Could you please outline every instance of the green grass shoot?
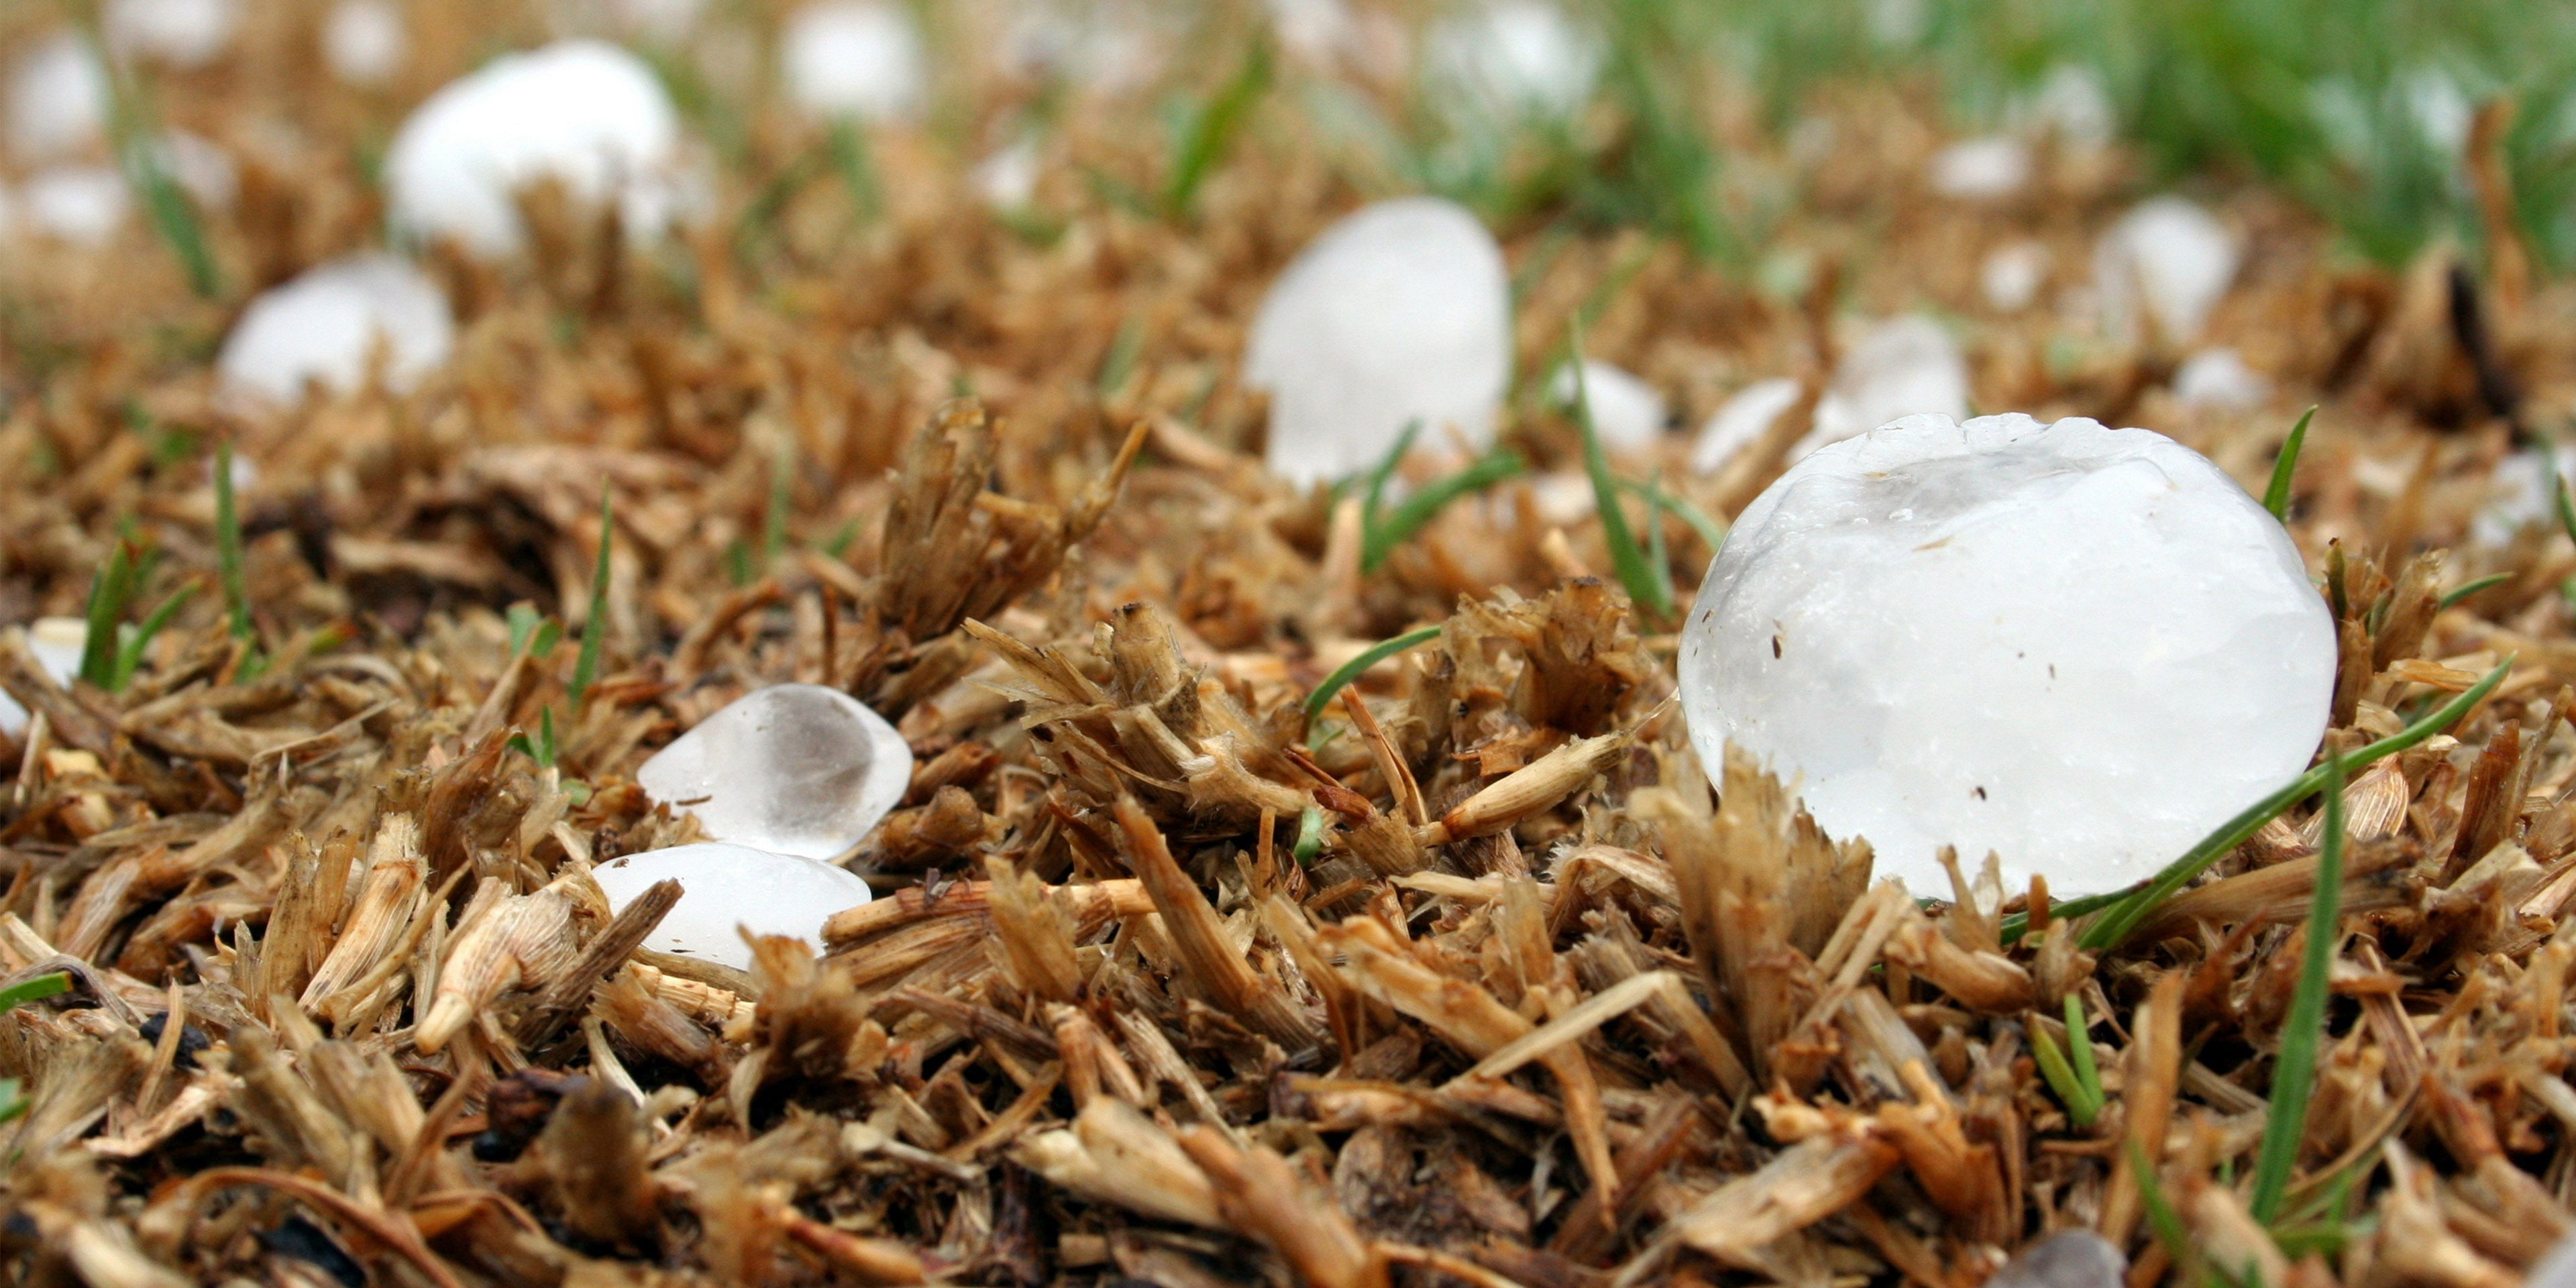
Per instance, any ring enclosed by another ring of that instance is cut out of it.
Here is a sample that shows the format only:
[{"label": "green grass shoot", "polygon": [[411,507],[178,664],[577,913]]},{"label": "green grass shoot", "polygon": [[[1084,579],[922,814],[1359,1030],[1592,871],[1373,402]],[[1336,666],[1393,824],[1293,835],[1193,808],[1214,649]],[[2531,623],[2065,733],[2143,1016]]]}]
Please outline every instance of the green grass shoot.
[{"label": "green grass shoot", "polygon": [[774,453],[763,521],[761,552],[761,566],[764,571],[773,570],[786,547],[788,518],[792,505],[793,473],[795,462],[795,449],[791,440],[782,440]]},{"label": "green grass shoot", "polygon": [[233,457],[231,445],[227,442],[217,444],[213,474],[216,508],[215,520],[218,567],[232,636],[245,642],[256,641],[256,632],[246,588],[243,543],[232,471]]},{"label": "green grass shoot", "polygon": [[2106,1101],[2089,1034],[2090,1025],[2077,995],[2070,991],[2061,1000],[2067,1031],[2069,1057],[2077,1083],[2097,1112]]},{"label": "green grass shoot", "polygon": [[104,686],[109,692],[123,692],[139,669],[143,654],[153,640],[170,622],[198,588],[195,584],[186,584],[173,591],[138,624],[117,626],[117,645],[110,682]]},{"label": "green grass shoot", "polygon": [[2329,977],[2339,940],[2341,870],[2345,841],[2342,796],[2345,775],[2342,760],[2330,755],[2325,762],[2324,823],[2300,973],[2282,1029],[2249,1209],[2255,1220],[2269,1225],[2277,1216],[2298,1156],[2313,1087],[2317,1050],[2323,1037]]},{"label": "green grass shoot", "polygon": [[1099,398],[1105,401],[1115,396],[1128,380],[1142,351],[1146,339],[1141,319],[1131,316],[1122,321],[1105,353],[1096,378],[1095,389]]},{"label": "green grass shoot", "polygon": [[589,688],[596,677],[607,627],[608,589],[610,582],[613,533],[613,510],[609,493],[603,485],[600,512],[600,530],[588,611],[582,628],[581,641],[569,687],[569,695],[576,711],[580,709]]},{"label": "green grass shoot", "polygon": [[[1484,491],[1525,472],[1525,460],[1510,449],[1498,449],[1446,476],[1426,484],[1411,493],[1381,517],[1364,510],[1361,566],[1364,572],[1376,572],[1395,549],[1401,546],[1451,502],[1468,494]],[[1373,483],[1370,496],[1375,497],[1378,488]]]},{"label": "green grass shoot", "polygon": [[1183,220],[1192,214],[1199,191],[1240,132],[1252,110],[1272,80],[1272,58],[1267,41],[1255,39],[1248,50],[1243,63],[1210,100],[1187,116],[1158,203],[1167,219]]},{"label": "green grass shoot", "polygon": [[1670,620],[1675,606],[1668,571],[1655,566],[1639,543],[1621,506],[1618,482],[1611,473],[1593,422],[1582,364],[1581,330],[1576,326],[1566,359],[1575,375],[1574,409],[1583,444],[1585,465],[1592,482],[1598,515],[1616,574],[1632,600],[1658,620]]},{"label": "green grass shoot", "polygon": [[1418,628],[1374,645],[1334,670],[1307,697],[1303,706],[1310,722],[1318,719],[1334,697],[1360,675],[1380,662],[1438,638],[1444,629],[1437,624]]},{"label": "green grass shoot", "polygon": [[[2029,1031],[2033,1054],[2042,1074],[2074,1123],[2080,1127],[2090,1127],[2103,1106],[2097,1098],[2089,1093],[2063,1052],[2044,1030],[2034,1024]],[[2086,1041],[2070,1030],[2069,1044]]]},{"label": "green grass shoot", "polygon": [[103,690],[113,689],[118,629],[138,591],[143,574],[141,555],[130,540],[119,538],[94,576],[85,611],[86,637],[77,673],[80,680]]},{"label": "green grass shoot", "polygon": [[[70,976],[58,972],[32,978],[0,991],[0,1014],[4,1014],[22,1004],[64,993],[71,987]],[[21,1095],[19,1081],[12,1079],[0,1079],[0,1124],[24,1115],[30,1102]]]},{"label": "green grass shoot", "polygon": [[1325,824],[1324,810],[1317,806],[1310,805],[1301,810],[1298,834],[1291,848],[1292,858],[1302,867],[1311,865],[1321,852],[1324,838]]},{"label": "green grass shoot", "polygon": [[1647,501],[1652,505],[1671,512],[1689,526],[1709,548],[1713,557],[1723,546],[1727,529],[1725,525],[1685,498],[1660,487],[1657,482],[1622,479],[1617,481],[1622,489]]},{"label": "green grass shoot", "polygon": [[[2398,733],[2369,744],[2332,763],[2318,765],[2222,825],[2142,887],[2102,898],[2102,904],[2077,899],[2056,905],[2054,915],[2073,916],[2104,906],[2108,910],[2088,928],[2079,944],[2088,951],[2101,952],[2118,946],[2171,895],[2279,814],[2322,789],[2331,774],[2355,772],[2381,758],[2416,746],[2463,718],[2501,684],[2516,660],[2509,655],[2476,683]],[[2006,926],[2007,936],[2017,940],[2026,924]]]},{"label": "green grass shoot", "polygon": [[2277,457],[2264,498],[2264,506],[2276,520],[2286,523],[2291,500],[2294,471],[2307,431],[2318,408],[2312,404],[2299,419],[2287,437]]},{"label": "green grass shoot", "polygon": [[2484,590],[2511,580],[2513,573],[2494,573],[2468,582],[2442,596],[2438,602],[2439,609],[2447,609]]},{"label": "green grass shoot", "polygon": [[881,190],[864,135],[855,123],[846,118],[833,121],[827,133],[826,146],[831,165],[851,203],[858,221],[863,224],[874,219],[883,207]]},{"label": "green grass shoot", "polygon": [[163,165],[161,134],[145,88],[111,52],[92,5],[75,8],[91,56],[105,72],[109,142],[128,184],[139,197],[149,223],[181,265],[193,293],[203,300],[221,295],[221,278],[195,204]]}]

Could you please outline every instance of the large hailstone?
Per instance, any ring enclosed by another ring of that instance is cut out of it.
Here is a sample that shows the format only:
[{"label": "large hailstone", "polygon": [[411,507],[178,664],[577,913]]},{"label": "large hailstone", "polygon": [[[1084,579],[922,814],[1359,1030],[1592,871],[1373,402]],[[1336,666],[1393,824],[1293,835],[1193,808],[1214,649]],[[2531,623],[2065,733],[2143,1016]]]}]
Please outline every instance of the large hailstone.
[{"label": "large hailstone", "polygon": [[[69,687],[77,675],[87,639],[87,623],[80,618],[49,617],[36,619],[28,628],[28,645],[40,667],[59,685]],[[27,711],[5,691],[0,691],[0,734],[14,739],[24,733],[29,717]]]},{"label": "large hailstone", "polygon": [[708,837],[771,852],[825,861],[853,849],[903,797],[911,781],[912,757],[907,743],[879,715],[842,692],[818,685],[784,684],[757,689],[714,713],[642,764],[635,780],[653,800],[695,817]]},{"label": "large hailstone", "polygon": [[1254,319],[1245,360],[1245,382],[1271,394],[1267,460],[1271,470],[1300,485],[1352,475],[1381,461],[1409,423],[1419,422],[1424,446],[1447,444],[1454,432],[1479,449],[1492,441],[1495,411],[1506,390],[1511,354],[1509,285],[1501,250],[1475,216],[1453,203],[1429,196],[1378,202],[1341,219],[1304,249],[1272,286]]},{"label": "large hailstone", "polygon": [[591,874],[617,912],[663,879],[678,879],[684,892],[641,946],[648,949],[694,957],[743,970],[753,966],[752,953],[742,934],[794,936],[819,950],[823,926],[832,914],[870,901],[871,891],[864,880],[844,869],[812,859],[721,843],[699,843],[629,855],[598,866]]},{"label": "large hailstone", "polygon": [[783,70],[790,96],[801,108],[818,117],[854,117],[864,120],[898,119],[915,113],[924,95],[927,73],[922,38],[908,10],[886,0],[820,0],[794,12],[781,33]]},{"label": "large hailstone", "polygon": [[1740,517],[1701,588],[1680,650],[1680,678],[1693,744],[1712,771],[1729,742],[1760,756],[1798,789],[1828,833],[1871,840],[1880,866],[1922,894],[1948,890],[1936,851],[1952,844],[1970,866],[1996,851],[2011,889],[2042,873],[2061,896],[2111,891],[2149,876],[2229,818],[2305,770],[2328,720],[2336,663],[2335,627],[2283,528],[2211,461],[2156,433],[2070,418],[2046,426],[2018,413],[1967,421],[1919,415],[1815,452],[1773,484]]},{"label": "large hailstone", "polygon": [[2163,342],[2180,346],[2196,338],[2237,274],[2240,253],[2235,239],[2214,215],[2187,199],[2168,195],[2142,202],[2104,234],[2095,251],[2095,276],[2106,325],[2115,336],[2134,337],[2149,323]]},{"label": "large hailstone", "polygon": [[513,198],[518,189],[549,177],[560,181],[574,198],[587,204],[616,200],[630,233],[656,234],[672,216],[673,184],[679,135],[677,112],[649,66],[632,53],[602,41],[579,39],[558,42],[534,52],[503,55],[433,93],[400,128],[386,156],[385,178],[394,226],[418,236],[450,236],[477,254],[502,255],[517,249],[524,234]]},{"label": "large hailstone", "polygon": [[321,265],[259,296],[242,314],[219,352],[216,368],[225,390],[288,406],[300,400],[309,380],[339,394],[355,390],[366,380],[379,343],[385,348],[383,375],[388,388],[405,392],[445,360],[453,345],[454,327],[448,302],[436,284],[404,260],[369,252]]}]

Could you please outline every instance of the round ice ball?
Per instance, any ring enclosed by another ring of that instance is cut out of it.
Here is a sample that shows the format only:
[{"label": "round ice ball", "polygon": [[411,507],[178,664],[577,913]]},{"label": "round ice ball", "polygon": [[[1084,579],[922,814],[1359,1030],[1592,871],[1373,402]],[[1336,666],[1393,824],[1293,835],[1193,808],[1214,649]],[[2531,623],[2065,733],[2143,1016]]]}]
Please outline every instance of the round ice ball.
[{"label": "round ice ball", "polygon": [[450,353],[454,329],[449,304],[437,285],[407,262],[384,254],[359,254],[319,266],[259,296],[241,315],[217,356],[216,369],[226,390],[280,404],[296,403],[310,380],[338,393],[356,389],[366,377],[379,343],[385,347],[385,383],[397,392],[410,389]]},{"label": "round ice ball", "polygon": [[1271,394],[1267,462],[1273,471],[1301,485],[1350,475],[1381,461],[1409,424],[1420,424],[1419,444],[1429,447],[1450,443],[1453,432],[1478,448],[1492,441],[1494,412],[1505,394],[1511,356],[1509,289],[1504,260],[1492,235],[1464,208],[1440,198],[1414,197],[1378,202],[1341,219],[1301,251],[1267,293],[1254,320],[1245,359],[1246,382]]},{"label": "round ice ball", "polygon": [[2042,873],[2056,895],[2108,892],[2149,876],[2232,816],[2306,769],[2327,723],[2336,665],[2335,627],[2283,528],[2211,461],[2159,434],[2073,418],[2046,425],[2019,414],[1968,420],[1916,415],[1819,450],[1788,471],[1743,512],[1698,593],[1679,658],[1686,717],[1703,765],[1715,772],[1728,742],[1759,756],[1797,789],[1827,833],[1870,840],[1882,875],[1898,875],[1917,893],[1946,893],[1937,849],[1953,844],[1970,867],[1997,852],[2010,889]]},{"label": "round ice ball", "polygon": [[598,866],[592,874],[616,912],[663,879],[679,880],[684,893],[642,945],[649,949],[694,957],[741,969],[752,966],[751,950],[739,932],[797,937],[818,950],[823,947],[821,929],[832,914],[870,901],[871,891],[864,880],[845,869],[803,857],[777,854],[738,845],[708,842],[629,855]]},{"label": "round ice ball", "polygon": [[514,201],[516,190],[544,179],[558,179],[575,199],[589,204],[616,200],[631,233],[656,234],[669,217],[679,128],[676,110],[648,64],[624,49],[593,39],[559,41],[535,52],[504,55],[433,93],[403,124],[386,154],[385,179],[393,225],[416,236],[449,236],[476,253],[500,256],[518,249],[523,233]]},{"label": "round ice ball", "polygon": [[812,115],[876,120],[906,117],[918,109],[927,78],[922,38],[909,11],[887,0],[823,0],[797,10],[787,21],[780,37],[784,77],[793,100]]},{"label": "round ice ball", "polygon": [[324,59],[341,81],[355,86],[378,86],[388,81],[401,69],[409,38],[402,10],[391,0],[341,0],[331,8],[321,32]]}]

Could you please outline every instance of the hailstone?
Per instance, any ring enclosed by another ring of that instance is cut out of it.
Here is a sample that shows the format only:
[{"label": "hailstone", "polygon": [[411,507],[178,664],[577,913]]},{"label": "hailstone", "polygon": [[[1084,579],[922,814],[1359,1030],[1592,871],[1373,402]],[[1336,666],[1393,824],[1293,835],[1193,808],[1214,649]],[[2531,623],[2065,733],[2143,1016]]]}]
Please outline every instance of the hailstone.
[{"label": "hailstone", "polygon": [[615,913],[665,878],[681,882],[683,894],[643,942],[644,948],[697,958],[740,969],[752,967],[752,953],[741,933],[790,936],[820,949],[822,928],[832,914],[869,902],[872,892],[864,880],[847,870],[812,859],[721,843],[697,843],[630,855],[599,865],[592,873]]},{"label": "hailstone", "polygon": [[49,167],[30,177],[19,191],[18,201],[27,222],[42,233],[70,245],[87,248],[103,246],[115,237],[131,204],[125,176],[115,168],[102,165],[67,164]]},{"label": "hailstone", "polygon": [[1457,91],[1449,100],[1455,106],[1473,106],[1502,117],[1566,118],[1582,107],[1596,83],[1604,55],[1601,38],[1548,0],[1491,0],[1440,20],[1425,37],[1433,76]]},{"label": "hailstone", "polygon": [[2172,381],[2174,396],[2185,405],[2239,410],[2259,405],[2270,393],[2269,381],[2246,364],[2238,350],[2231,347],[2213,347],[2195,352],[2181,364]]},{"label": "hailstone", "polygon": [[918,109],[928,76],[921,36],[908,9],[887,0],[819,0],[791,14],[781,34],[783,69],[789,93],[798,105],[816,116],[875,120],[907,117]]},{"label": "hailstone", "polygon": [[473,252],[495,256],[516,250],[524,236],[513,197],[519,188],[549,178],[561,181],[572,197],[587,204],[616,200],[630,233],[656,234],[670,219],[679,134],[677,112],[648,64],[624,49],[594,39],[560,41],[534,52],[503,55],[433,93],[401,126],[385,158],[385,181],[395,227],[421,237],[449,236]]},{"label": "hailstone", "polygon": [[39,162],[78,153],[105,135],[109,82],[91,47],[72,32],[64,32],[37,42],[11,63],[7,105],[7,132],[11,148],[21,162]]},{"label": "hailstone", "polygon": [[355,86],[377,86],[389,81],[399,71],[407,51],[408,35],[402,11],[392,0],[339,0],[328,13],[321,34],[325,61],[340,80]]},{"label": "hailstone", "polygon": [[406,391],[445,360],[453,344],[454,328],[448,301],[435,283],[402,259],[378,253],[356,255],[319,266],[259,296],[240,316],[217,357],[216,369],[226,391],[289,406],[302,398],[308,380],[343,394],[360,387],[380,342],[385,350],[384,378],[389,389]]},{"label": "hailstone", "polygon": [[2019,414],[1968,420],[1916,415],[1818,451],[1784,474],[1742,513],[1697,595],[1678,660],[1687,722],[1703,763],[1714,770],[1730,742],[1764,759],[1797,789],[1830,835],[1867,837],[1880,867],[1919,893],[1947,892],[1937,850],[1952,844],[1970,866],[1996,852],[2010,889],[2041,873],[2061,896],[2112,891],[2149,876],[2227,820],[2305,770],[2327,724],[2336,667],[2336,629],[2287,534],[2239,485],[2204,457],[2157,433],[2068,418],[2047,426]]},{"label": "hailstone", "polygon": [[1560,366],[1548,382],[1549,398],[1571,411],[1580,392],[1588,406],[1594,430],[1603,447],[1615,451],[1631,451],[1651,446],[1662,433],[1668,413],[1660,395],[1651,384],[1621,368],[1601,360],[1585,358],[1581,367],[1582,382],[1579,390],[1573,366]]},{"label": "hailstone", "polygon": [[1840,441],[1902,417],[1921,414],[1967,415],[1970,379],[1963,354],[1947,330],[1927,316],[1904,315],[1874,325],[1844,353],[1816,407],[1811,432],[1790,450],[1792,462],[1831,442]]},{"label": "hailstone", "polygon": [[2027,143],[2009,135],[1990,135],[1956,142],[1935,153],[1930,162],[1928,176],[1931,188],[1940,195],[1967,200],[1994,200],[2014,195],[2028,184],[2035,166]]},{"label": "hailstone", "polygon": [[[48,617],[36,619],[28,628],[28,646],[39,665],[57,684],[68,687],[77,675],[87,639],[87,623],[81,618]],[[14,738],[24,732],[29,714],[6,691],[0,691],[0,734]]]},{"label": "hailstone", "polygon": [[1509,288],[1502,252],[1489,232],[1466,209],[1439,198],[1413,197],[1378,202],[1341,219],[1302,251],[1269,290],[1253,322],[1245,360],[1245,382],[1271,394],[1267,463],[1278,474],[1300,485],[1352,475],[1381,461],[1409,424],[1420,423],[1423,445],[1448,444],[1456,434],[1478,449],[1490,443],[1509,375],[1512,345]]},{"label": "hailstone", "polygon": [[2234,236],[2211,213],[2185,198],[2167,195],[2142,202],[2102,236],[2095,253],[2095,276],[2106,325],[2115,336],[2134,337],[2150,321],[2158,338],[2170,344],[2185,344],[2196,338],[2235,277],[2240,255]]},{"label": "hailstone", "polygon": [[696,817],[709,838],[822,861],[853,849],[908,790],[913,760],[904,739],[876,713],[840,691],[812,684],[780,684],[755,690],[711,715],[646,761],[636,773],[636,782],[655,801]]},{"label": "hailstone", "polygon": [[1734,393],[1711,415],[1694,441],[1689,461],[1690,469],[1699,474],[1714,474],[1739,452],[1756,441],[1797,403],[1804,390],[1799,381],[1790,377],[1774,377],[1752,383]]}]

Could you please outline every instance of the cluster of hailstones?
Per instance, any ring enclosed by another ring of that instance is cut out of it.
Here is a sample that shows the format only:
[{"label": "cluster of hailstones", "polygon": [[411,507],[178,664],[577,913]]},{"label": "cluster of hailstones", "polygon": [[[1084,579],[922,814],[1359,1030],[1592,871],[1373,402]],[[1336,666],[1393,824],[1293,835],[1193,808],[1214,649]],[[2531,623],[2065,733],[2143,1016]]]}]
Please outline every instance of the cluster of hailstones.
[{"label": "cluster of hailstones", "polygon": [[[2063,894],[2109,890],[2140,878],[2308,764],[2327,718],[2336,649],[2331,621],[2283,529],[2211,462],[2159,433],[2010,415],[1967,420],[1968,372],[1950,333],[1928,317],[1900,316],[1858,328],[1821,390],[1787,472],[1741,515],[1695,600],[1679,658],[1685,714],[1704,763],[1736,744],[1791,778],[1828,831],[1872,840],[1882,872],[1937,891],[1939,848],[1998,855],[2010,880],[2042,874]],[[1420,196],[1370,204],[1326,229],[1280,274],[1255,317],[1242,372],[1270,397],[1269,466],[1301,487],[1373,466],[1411,426],[1427,453],[1476,453],[1490,446],[1511,370],[1512,312],[1503,252],[1481,223],[1455,204]],[[595,872],[616,907],[667,877],[685,887],[648,946],[743,966],[746,930],[817,938],[824,916],[870,897],[845,862],[908,790],[913,756],[896,730],[846,693],[793,683],[758,689],[705,719],[641,766],[637,782],[656,802],[695,816],[708,842],[624,857]],[[573,40],[496,59],[427,96],[393,140],[384,165],[391,226],[406,245],[442,238],[472,253],[505,257],[523,244],[514,192],[547,179],[648,237],[705,207],[707,182],[649,65],[613,43]],[[400,255],[373,251],[320,265],[252,302],[216,359],[224,396],[247,408],[291,404],[312,389],[412,388],[442,367],[455,340],[451,310],[439,287]],[[2105,235],[2094,258],[2093,290],[2111,327],[2180,347],[2196,338],[2236,272],[2236,242],[2207,211],[2169,196],[2144,203]],[[926,85],[919,34],[886,0],[821,0],[789,18],[781,70],[795,100],[819,114],[892,122],[915,112]],[[1468,100],[1562,111],[1589,91],[1593,50],[1543,4],[1509,0],[1433,43]],[[1668,433],[1671,413],[1650,382],[1588,357],[1549,373],[1549,396],[1582,410],[1609,452],[1634,454]],[[406,33],[388,0],[340,0],[323,30],[331,65],[351,83],[383,84],[400,70]],[[1786,377],[1747,385],[1697,431],[1692,468],[1719,471],[1808,395]],[[43,117],[97,67],[66,44],[30,55],[11,104],[13,141],[78,138],[84,123]],[[2009,143],[1974,139],[1935,158],[1930,186],[1959,200],[1984,200],[2018,186],[2028,165]],[[2265,391],[2231,350],[2202,350],[2185,362],[2176,392],[2187,401],[2244,404]],[[1985,267],[1990,303],[2023,307],[2048,273],[2036,247],[2005,247]],[[39,657],[67,682],[82,651],[79,622],[47,622],[34,633]],[[992,159],[976,178],[1026,199],[1036,155],[1025,147]],[[1587,488],[1542,479],[1542,504],[1577,518],[1591,503]],[[224,0],[119,0],[175,13],[225,10]],[[205,41],[159,31],[166,57]],[[25,717],[0,697],[0,731]]]}]

